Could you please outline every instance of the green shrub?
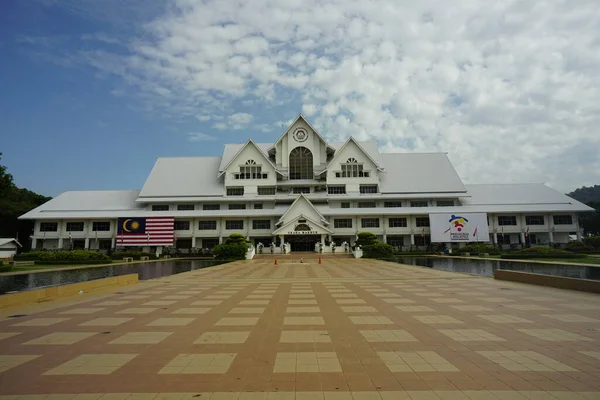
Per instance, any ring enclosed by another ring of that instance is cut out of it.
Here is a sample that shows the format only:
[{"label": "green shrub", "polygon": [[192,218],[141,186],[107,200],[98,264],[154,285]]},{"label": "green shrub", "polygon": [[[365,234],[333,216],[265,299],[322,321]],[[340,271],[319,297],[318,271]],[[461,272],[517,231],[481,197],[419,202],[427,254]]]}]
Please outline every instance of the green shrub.
[{"label": "green shrub", "polygon": [[391,258],[393,255],[393,248],[391,245],[383,243],[376,243],[362,246],[363,254],[363,258]]},{"label": "green shrub", "polygon": [[358,236],[356,241],[355,241],[354,245],[363,247],[368,245],[372,245],[378,243],[377,236],[374,234],[370,232],[361,232],[356,236]]},{"label": "green shrub", "polygon": [[213,248],[213,253],[216,259],[225,260],[241,260],[245,259],[248,248],[248,245],[245,243],[232,243],[230,244],[226,243],[221,244],[217,245]]},{"label": "green shrub", "polygon": [[12,266],[8,265],[0,265],[0,273],[6,272],[10,272],[12,270]]},{"label": "green shrub", "polygon": [[42,260],[38,260],[34,261],[35,265],[87,265],[104,264],[111,263],[110,259],[106,260],[98,260],[76,261],[56,261]]},{"label": "green shrub", "polygon": [[19,261],[51,261],[59,263],[59,262],[72,261],[81,261],[100,260],[106,262],[110,261],[110,257],[100,252],[84,250],[68,250],[62,251],[46,251],[30,252],[15,256],[13,259]]},{"label": "green shrub", "polygon": [[566,246],[566,250],[574,252],[585,252],[594,250],[595,249],[591,246],[582,242],[583,241],[570,241]]},{"label": "green shrub", "polygon": [[453,251],[452,255],[460,255],[465,253],[469,253],[472,255],[476,255],[484,253],[493,254],[500,254],[500,249],[492,245],[478,244],[470,244]]},{"label": "green shrub", "polygon": [[529,252],[531,253],[524,253],[514,252],[507,254],[501,255],[502,259],[539,259],[541,258],[554,259],[584,258],[588,256],[583,254],[578,254],[565,251],[559,252],[537,253]]},{"label": "green shrub", "polygon": [[534,254],[565,253],[569,253],[565,250],[559,249],[557,249],[547,246],[539,246],[535,247],[531,247],[518,250],[512,252],[512,254]]},{"label": "green shrub", "polygon": [[600,250],[600,236],[594,236],[592,237],[588,237],[583,239],[582,242],[586,245],[591,247],[596,250]]},{"label": "green shrub", "polygon": [[237,233],[232,233],[226,238],[224,243],[227,244],[243,244],[247,245],[249,242],[244,235]]}]

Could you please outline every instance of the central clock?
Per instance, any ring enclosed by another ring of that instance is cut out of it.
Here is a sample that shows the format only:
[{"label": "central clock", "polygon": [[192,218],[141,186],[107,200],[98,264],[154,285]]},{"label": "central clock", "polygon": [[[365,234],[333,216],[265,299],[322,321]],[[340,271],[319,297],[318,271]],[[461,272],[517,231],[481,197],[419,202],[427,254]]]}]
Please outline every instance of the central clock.
[{"label": "central clock", "polygon": [[293,134],[294,139],[298,142],[303,142],[307,140],[308,136],[308,134],[304,129],[300,128],[298,129],[296,129]]}]

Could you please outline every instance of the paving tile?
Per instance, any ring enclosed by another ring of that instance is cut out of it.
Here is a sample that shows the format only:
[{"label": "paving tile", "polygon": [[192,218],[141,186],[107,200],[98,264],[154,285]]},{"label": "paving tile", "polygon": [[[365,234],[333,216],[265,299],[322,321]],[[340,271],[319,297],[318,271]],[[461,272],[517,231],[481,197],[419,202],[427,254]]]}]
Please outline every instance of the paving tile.
[{"label": "paving tile", "polygon": [[236,355],[235,353],[217,353],[215,354],[181,354],[177,356],[158,372],[160,374],[223,374],[228,370]]},{"label": "paving tile", "polygon": [[378,352],[379,356],[391,372],[458,372],[459,370],[453,365],[433,351],[397,351],[393,352]]},{"label": "paving tile", "polygon": [[382,299],[386,302],[392,304],[412,304],[416,303],[416,301],[411,299],[401,298],[397,299]]},{"label": "paving tile", "polygon": [[383,342],[414,342],[419,341],[412,335],[404,330],[361,330],[360,332],[367,341],[372,343]]},{"label": "paving tile", "polygon": [[155,344],[161,342],[169,336],[173,334],[173,332],[129,332],[109,342],[111,344]]},{"label": "paving tile", "polygon": [[284,325],[325,325],[323,317],[317,316],[305,316],[299,317],[293,316],[287,317],[287,315],[284,319]]},{"label": "paving tile", "polygon": [[390,324],[394,323],[388,318],[384,316],[349,316],[351,322],[358,325],[375,325]]},{"label": "paving tile", "polygon": [[310,372],[317,373],[342,372],[342,371],[336,352],[303,352],[299,353],[293,352],[280,352],[282,353],[277,353],[273,371],[275,373],[297,373]]},{"label": "paving tile", "polygon": [[509,314],[489,314],[487,315],[478,315],[479,318],[482,318],[488,321],[496,323],[531,323],[533,321]]},{"label": "paving tile", "polygon": [[342,306],[341,309],[346,313],[377,313],[378,311],[377,309],[371,306]]},{"label": "paving tile", "polygon": [[117,326],[133,320],[133,318],[122,318],[106,317],[104,318],[97,318],[85,322],[80,324],[80,326]]},{"label": "paving tile", "polygon": [[115,306],[122,305],[130,303],[130,301],[126,300],[109,300],[98,303],[93,304],[96,306]]},{"label": "paving tile", "polygon": [[600,320],[598,319],[576,314],[542,314],[543,317],[547,317],[553,319],[563,322],[584,323],[600,323]]},{"label": "paving tile", "polygon": [[218,305],[222,303],[222,301],[216,300],[198,300],[200,301],[196,301],[189,304],[192,306],[213,306]]},{"label": "paving tile", "polygon": [[178,318],[172,317],[174,318],[159,318],[147,324],[149,326],[185,326],[195,320],[195,318],[190,318],[176,317]]},{"label": "paving tile", "polygon": [[198,339],[194,341],[194,344],[238,344],[245,343],[250,333],[248,330],[243,332],[206,332],[201,335]]},{"label": "paving tile", "polygon": [[427,306],[394,306],[399,310],[405,312],[434,312],[435,310]]},{"label": "paving tile", "polygon": [[189,307],[185,308],[180,308],[173,311],[172,314],[194,314],[196,315],[200,314],[204,314],[212,309],[210,308],[192,307]]},{"label": "paving tile", "polygon": [[244,301],[240,301],[239,305],[268,305],[270,302],[270,300],[242,300]]},{"label": "paving tile", "polygon": [[508,370],[517,372],[526,371],[549,372],[553,371],[560,372],[578,371],[577,370],[544,355],[531,351],[478,351],[477,353]]},{"label": "paving tile", "polygon": [[0,340],[6,339],[17,335],[21,334],[21,332],[0,332]]},{"label": "paving tile", "polygon": [[481,329],[439,329],[438,331],[443,334],[457,341],[462,342],[485,341],[505,341],[505,340],[491,333]]},{"label": "paving tile", "polygon": [[214,325],[219,326],[241,326],[256,325],[259,319],[258,317],[223,317]]},{"label": "paving tile", "polygon": [[18,366],[40,357],[40,355],[0,355],[0,373],[1,373],[10,369]]},{"label": "paving tile", "polygon": [[331,341],[330,337],[328,332],[324,330],[308,331],[289,331],[285,330],[281,332],[280,341],[282,343],[330,343]]},{"label": "paving tile", "polygon": [[234,308],[229,311],[232,314],[262,314],[266,308],[262,307],[240,307],[238,308]]},{"label": "paving tile", "polygon": [[108,375],[120,368],[138,355],[136,354],[83,354],[63,364],[45,372],[44,375]]},{"label": "paving tile", "polygon": [[517,329],[518,331],[545,341],[593,341],[593,339],[576,334],[565,330],[559,329]]},{"label": "paving tile", "polygon": [[286,313],[290,314],[291,313],[320,313],[320,310],[321,311],[319,307],[310,307],[306,306],[304,307],[300,306],[297,306],[293,307],[287,307],[286,309]]},{"label": "paving tile", "polygon": [[317,300],[305,299],[306,300],[300,299],[292,299],[288,300],[288,305],[318,305]]},{"label": "paving tile", "polygon": [[70,345],[95,335],[95,332],[53,332],[32,340],[28,341],[22,344],[29,345]]},{"label": "paving tile", "polygon": [[154,300],[156,301],[151,301],[141,304],[144,306],[166,306],[171,305],[177,303],[177,301],[171,300]]},{"label": "paving tile", "polygon": [[462,324],[464,322],[450,316],[442,315],[428,315],[426,316],[416,316],[412,317],[422,322],[428,324]]},{"label": "paving tile", "polygon": [[134,307],[132,308],[128,308],[121,310],[117,311],[116,314],[148,314],[157,310],[158,310],[158,308],[148,307],[142,307],[144,308],[138,307]]},{"label": "paving tile", "polygon": [[37,327],[49,326],[61,323],[62,322],[69,320],[71,318],[33,318],[33,319],[26,321],[14,324],[11,326],[39,326]]}]

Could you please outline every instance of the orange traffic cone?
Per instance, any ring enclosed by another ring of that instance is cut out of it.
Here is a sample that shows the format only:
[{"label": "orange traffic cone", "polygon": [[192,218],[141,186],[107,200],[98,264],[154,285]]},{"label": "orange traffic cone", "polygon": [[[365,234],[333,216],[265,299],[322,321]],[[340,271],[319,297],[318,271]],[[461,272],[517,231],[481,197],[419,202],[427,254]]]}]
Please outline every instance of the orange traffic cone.
[{"label": "orange traffic cone", "polygon": [[274,265],[278,265],[278,262],[276,258],[274,261]]},{"label": "orange traffic cone", "polygon": [[321,257],[319,257],[318,260],[318,264],[322,264]]}]

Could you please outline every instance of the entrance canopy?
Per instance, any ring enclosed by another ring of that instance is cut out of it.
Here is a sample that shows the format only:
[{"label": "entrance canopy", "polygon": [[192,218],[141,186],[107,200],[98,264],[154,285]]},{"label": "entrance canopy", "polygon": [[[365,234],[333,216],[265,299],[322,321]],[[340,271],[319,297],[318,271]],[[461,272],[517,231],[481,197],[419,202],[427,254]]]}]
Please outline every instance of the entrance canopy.
[{"label": "entrance canopy", "polygon": [[274,231],[273,231],[272,235],[288,235],[292,236],[313,235],[327,235],[333,233],[330,229],[304,215],[300,214]]}]

